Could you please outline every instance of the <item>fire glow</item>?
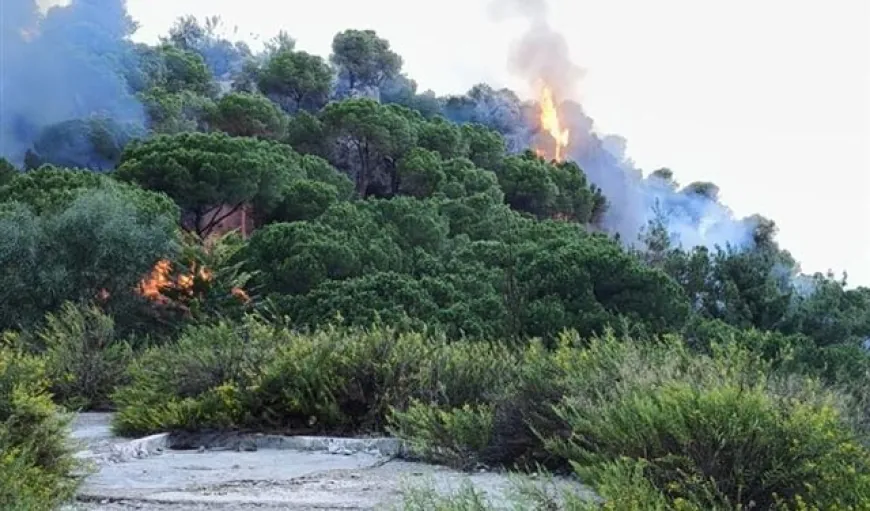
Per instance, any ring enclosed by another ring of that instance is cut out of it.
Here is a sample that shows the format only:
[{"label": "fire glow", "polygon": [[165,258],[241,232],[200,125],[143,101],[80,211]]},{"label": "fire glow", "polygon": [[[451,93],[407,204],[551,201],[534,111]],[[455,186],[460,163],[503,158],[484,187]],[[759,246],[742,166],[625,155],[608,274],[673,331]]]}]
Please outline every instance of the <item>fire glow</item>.
[{"label": "fire glow", "polygon": [[[195,288],[198,283],[208,283],[214,278],[212,273],[207,267],[198,267],[196,263],[192,264],[189,273],[183,273],[174,278],[172,276],[172,265],[169,260],[163,259],[155,264],[149,275],[140,281],[137,290],[142,296],[158,304],[168,304],[171,300],[164,292],[173,291],[181,296],[193,297]],[[244,302],[248,302],[250,298],[244,290],[238,287],[234,287],[231,292],[233,296]]]},{"label": "fire glow", "polygon": [[[570,138],[570,130],[562,126],[552,89],[545,84],[541,88],[539,102],[541,111],[540,114],[540,122],[541,128],[554,140],[554,152],[553,159],[559,162],[564,160],[567,148]],[[539,155],[545,152],[540,149],[535,150]]]},{"label": "fire glow", "polygon": [[205,268],[201,268],[197,276],[196,268],[192,268],[192,273],[183,274],[174,279],[172,277],[172,265],[169,260],[163,259],[156,263],[149,275],[141,281],[138,287],[139,293],[146,298],[157,303],[166,304],[171,300],[163,293],[169,290],[177,290],[187,295],[192,295],[196,276],[206,281],[210,279],[210,275]]}]

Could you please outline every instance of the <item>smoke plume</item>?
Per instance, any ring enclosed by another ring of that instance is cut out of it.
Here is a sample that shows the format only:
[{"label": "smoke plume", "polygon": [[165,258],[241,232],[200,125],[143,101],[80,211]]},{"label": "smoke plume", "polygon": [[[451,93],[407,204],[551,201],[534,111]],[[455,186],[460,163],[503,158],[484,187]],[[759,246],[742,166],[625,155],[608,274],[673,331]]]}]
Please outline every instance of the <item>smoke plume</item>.
[{"label": "smoke plume", "polygon": [[[68,2],[41,0],[0,0],[0,156],[19,164],[44,128],[61,122],[98,116],[121,122],[142,125],[145,119],[142,106],[129,90],[124,72],[132,66],[132,46],[127,37],[135,30],[135,25],[127,13],[125,0],[75,0]],[[74,151],[87,152],[88,148],[76,147]],[[81,137],[83,145],[90,143],[86,137]]]},{"label": "smoke plume", "polygon": [[[490,5],[492,18],[497,21],[511,17],[524,19],[529,27],[509,51],[508,70],[536,91],[544,84],[551,88],[557,100],[562,102],[559,108],[561,120],[572,132],[568,146],[569,158],[577,162],[588,176],[607,196],[610,206],[604,220],[604,227],[628,244],[635,244],[651,221],[662,222],[671,234],[672,241],[687,248],[698,246],[721,246],[744,247],[753,241],[754,221],[749,219],[738,220],[714,195],[695,193],[695,186],[678,190],[675,182],[657,175],[647,177],[625,156],[626,140],[617,136],[603,136],[595,131],[593,120],[585,113],[581,105],[574,101],[585,71],[572,60],[566,39],[548,24],[548,8],[545,0],[496,0]],[[530,132],[525,129],[502,130],[508,137]],[[527,126],[537,126],[537,113],[527,116]],[[533,145],[534,141],[527,137],[525,147]]]}]

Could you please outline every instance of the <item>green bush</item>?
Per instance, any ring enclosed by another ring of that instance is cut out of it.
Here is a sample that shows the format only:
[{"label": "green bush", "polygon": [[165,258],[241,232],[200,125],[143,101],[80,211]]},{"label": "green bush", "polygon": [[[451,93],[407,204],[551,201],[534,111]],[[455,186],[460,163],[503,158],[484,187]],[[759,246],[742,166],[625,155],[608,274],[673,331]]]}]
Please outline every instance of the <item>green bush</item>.
[{"label": "green bush", "polygon": [[134,291],[138,283],[152,268],[155,262],[174,253],[177,246],[174,219],[158,212],[164,197],[155,195],[146,202],[139,202],[112,187],[78,192],[61,211],[48,210],[38,215],[23,204],[12,203],[9,209],[0,213],[0,304],[0,329],[27,330],[36,327],[48,312],[57,312],[66,301],[82,302],[98,299],[114,317],[119,330],[132,331],[151,325],[143,311],[143,299]]},{"label": "green bush", "polygon": [[389,430],[397,437],[409,439],[408,446],[411,453],[422,458],[464,469],[471,469],[477,464],[479,454],[491,444],[493,427],[493,410],[491,405],[485,404],[473,406],[469,404],[459,408],[443,410],[436,405],[413,401],[406,411],[394,411],[391,417],[393,427]]},{"label": "green bush", "polygon": [[66,303],[57,314],[47,314],[44,326],[34,334],[39,347],[44,350],[46,371],[55,400],[71,409],[104,409],[110,406],[110,395],[125,379],[126,369],[132,358],[131,344],[116,338],[114,320],[95,306]]},{"label": "green bush", "polygon": [[[579,371],[570,380],[575,383],[555,410],[569,428],[571,437],[550,439],[546,443],[550,451],[571,462],[581,477],[592,484],[605,499],[616,499],[615,509],[631,508],[633,504],[620,502],[631,495],[650,494],[645,499],[678,509],[795,508],[804,505],[812,509],[858,509],[870,500],[870,452],[861,443],[844,412],[843,399],[814,381],[775,376],[771,363],[737,344],[712,345],[709,356],[689,352],[678,338],[640,346],[605,337],[576,352],[570,369]],[[590,377],[581,379],[581,375],[611,375],[590,387]],[[644,484],[638,484],[638,469],[643,476]],[[597,372],[590,365],[606,369]]]},{"label": "green bush", "polygon": [[536,340],[518,352],[506,344],[465,341],[451,343],[442,335],[403,332],[379,327],[369,329],[331,328],[305,334],[252,316],[240,321],[188,328],[176,342],[148,349],[131,367],[130,384],[114,395],[120,408],[115,425],[122,434],[140,434],[163,430],[229,428],[298,433],[353,434],[388,431],[408,441],[412,454],[467,469],[480,464],[528,464],[534,462],[574,470],[604,497],[608,509],[710,509],[761,508],[858,509],[870,496],[870,453],[862,444],[849,411],[855,403],[815,381],[782,374],[764,351],[752,352],[747,342],[709,343],[700,354],[676,336],[644,341],[617,338],[612,332],[589,340],[570,332],[561,335],[553,349]]},{"label": "green bush", "polygon": [[[624,458],[644,463],[643,477],[671,503],[698,510],[749,508],[770,509],[781,503],[793,509],[800,501],[818,509],[842,508],[851,509],[870,500],[870,452],[860,445],[832,405],[781,399],[760,387],[749,388],[727,383],[703,389],[688,382],[673,382],[657,388],[639,389],[592,408],[578,408],[566,405],[562,411],[572,430],[572,440],[554,444],[555,450],[574,462],[581,477],[595,485],[601,482],[597,475],[611,464]],[[627,478],[624,485],[603,498],[621,498],[636,482]]]},{"label": "green bush", "polygon": [[241,324],[225,321],[210,325],[188,327],[177,341],[147,348],[130,365],[129,372],[130,384],[119,389],[112,397],[119,410],[114,419],[114,427],[121,435],[134,435],[147,434],[168,429],[182,429],[193,430],[205,427],[233,427],[241,421],[235,402],[238,392],[249,387],[254,377],[274,355],[281,340],[276,338],[276,329],[255,320],[249,320]]},{"label": "green bush", "polygon": [[72,497],[80,481],[71,474],[79,468],[67,440],[69,417],[60,414],[53,404],[47,390],[43,363],[37,358],[3,346],[0,350],[0,501],[5,509],[38,510],[52,509]]},{"label": "green bush", "polygon": [[[491,463],[542,461],[556,467],[570,465],[584,481],[593,485],[610,509],[802,509],[860,509],[870,501],[870,454],[853,427],[850,401],[813,380],[779,376],[765,358],[735,343],[709,346],[709,355],[692,352],[681,339],[673,337],[653,342],[619,340],[611,334],[586,341],[573,334],[563,334],[554,350],[547,351],[538,342],[529,345],[510,384],[478,410],[494,410],[492,415],[460,413],[450,408],[416,405],[394,416],[395,432],[430,459],[454,463],[469,459]],[[468,422],[491,431],[469,432]]]},{"label": "green bush", "polygon": [[[546,474],[537,474],[533,476],[513,474],[510,477],[510,484],[500,488],[504,493],[499,492],[494,495],[477,487],[467,478],[463,479],[458,488],[448,488],[430,479],[421,484],[417,478],[412,484],[404,484],[401,490],[401,505],[392,508],[404,511],[491,511],[509,509],[520,511],[532,510],[537,511],[592,511],[600,508],[598,498],[572,484],[557,484]],[[654,508],[646,507],[635,507],[645,511]]]},{"label": "green bush", "polygon": [[226,322],[188,329],[176,342],[148,349],[131,367],[131,383],[114,395],[119,408],[115,426],[124,434],[142,434],[169,429],[238,428],[286,432],[327,432],[334,433],[385,432],[390,409],[406,409],[414,399],[447,407],[459,407],[487,402],[491,393],[509,381],[517,360],[500,346],[483,343],[450,343],[442,336],[402,333],[385,328],[357,329],[331,328],[306,335],[250,317],[239,323]]},{"label": "green bush", "polygon": [[449,495],[443,495],[432,486],[426,487],[412,487],[403,490],[401,506],[394,506],[394,510],[411,511],[489,511],[494,509],[492,502],[484,493],[476,488],[469,481],[463,481],[462,485],[456,491]]}]

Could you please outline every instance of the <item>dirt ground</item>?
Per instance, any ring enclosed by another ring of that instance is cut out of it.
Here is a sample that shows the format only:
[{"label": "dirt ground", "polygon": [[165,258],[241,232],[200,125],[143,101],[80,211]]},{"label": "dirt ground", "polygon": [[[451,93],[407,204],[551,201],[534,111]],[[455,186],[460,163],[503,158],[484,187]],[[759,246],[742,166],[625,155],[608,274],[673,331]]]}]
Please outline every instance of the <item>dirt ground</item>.
[{"label": "dirt ground", "polygon": [[[240,445],[238,441],[223,447],[213,438],[202,448],[194,450],[172,450],[165,434],[137,440],[113,437],[109,429],[110,415],[99,413],[79,414],[72,435],[81,442],[80,456],[93,461],[94,471],[87,477],[76,502],[65,507],[65,511],[106,510],[298,510],[354,510],[401,509],[402,493],[412,487],[431,487],[442,493],[454,492],[465,482],[470,482],[498,507],[507,507],[506,497],[513,483],[506,474],[491,472],[464,473],[437,466],[400,460],[384,445],[365,440],[343,439],[312,439],[301,444],[297,438],[290,443],[277,439],[259,441],[261,447]],[[560,480],[556,484],[584,494],[589,492],[574,481]]]}]

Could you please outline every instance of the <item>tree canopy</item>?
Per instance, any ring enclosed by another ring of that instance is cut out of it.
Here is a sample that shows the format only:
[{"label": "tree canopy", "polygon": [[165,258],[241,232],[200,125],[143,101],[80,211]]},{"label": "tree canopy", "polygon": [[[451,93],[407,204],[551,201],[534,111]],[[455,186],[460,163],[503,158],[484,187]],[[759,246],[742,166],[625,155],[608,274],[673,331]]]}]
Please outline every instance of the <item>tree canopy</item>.
[{"label": "tree canopy", "polygon": [[347,84],[348,90],[354,90],[359,87],[376,87],[382,85],[384,81],[397,76],[403,64],[402,58],[392,50],[388,41],[379,37],[374,30],[354,30],[350,29],[337,34],[333,40],[331,61]]},{"label": "tree canopy", "polygon": [[[680,332],[702,321],[808,336],[821,345],[854,343],[870,337],[865,290],[846,289],[844,283],[825,276],[801,276],[795,259],[775,242],[776,224],[760,216],[745,219],[746,243],[739,246],[680,246],[682,233],[667,224],[678,218],[682,230],[704,230],[710,211],[722,211],[717,184],[699,181],[680,188],[673,171],[663,167],[643,180],[656,201],[640,245],[598,234],[627,205],[622,195],[610,199],[596,183],[598,168],[589,174],[577,161],[549,162],[526,147],[517,147],[519,128],[529,109],[510,91],[479,84],[462,96],[441,97],[417,91],[417,83],[402,73],[403,60],[376,31],[351,29],[336,34],[328,60],[298,49],[290,34],[278,34],[259,55],[218,35],[221,19],[181,18],[159,45],[130,45],[131,64],[123,75],[144,105],[145,129],[97,116],[69,120],[45,128],[34,141],[22,175],[8,163],[0,169],[0,195],[4,210],[54,219],[87,195],[99,192],[125,198],[135,210],[169,218],[205,238],[227,217],[250,206],[256,231],[238,257],[260,291],[278,308],[305,325],[318,326],[339,314],[352,324],[385,317],[408,324],[437,326],[455,335],[551,337],[564,327],[590,334],[623,323],[648,333]],[[112,172],[97,175],[70,167]],[[824,321],[818,318],[823,308],[831,308]]]}]

